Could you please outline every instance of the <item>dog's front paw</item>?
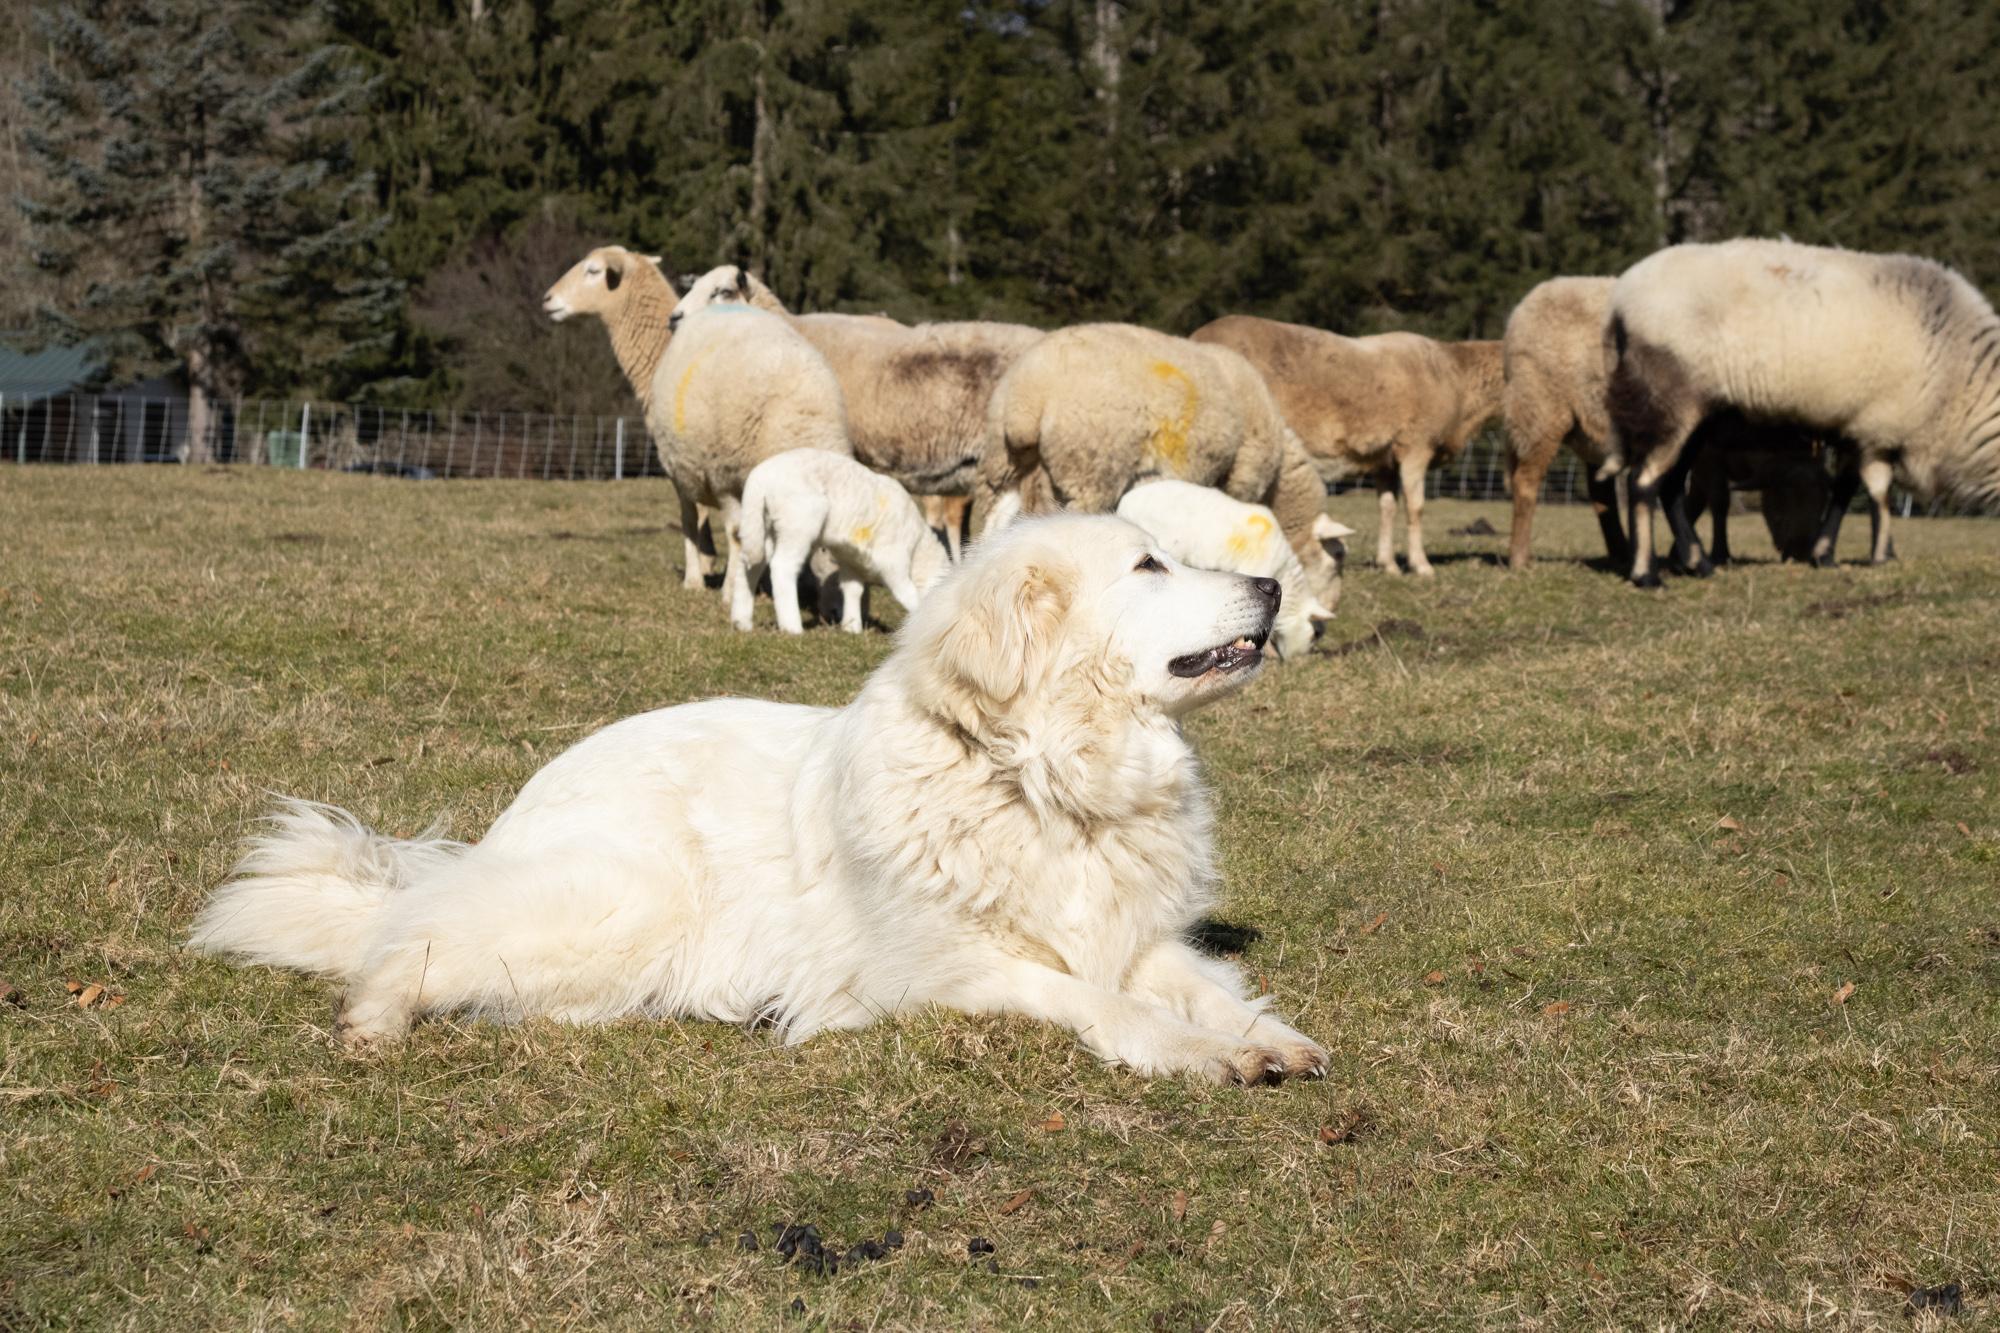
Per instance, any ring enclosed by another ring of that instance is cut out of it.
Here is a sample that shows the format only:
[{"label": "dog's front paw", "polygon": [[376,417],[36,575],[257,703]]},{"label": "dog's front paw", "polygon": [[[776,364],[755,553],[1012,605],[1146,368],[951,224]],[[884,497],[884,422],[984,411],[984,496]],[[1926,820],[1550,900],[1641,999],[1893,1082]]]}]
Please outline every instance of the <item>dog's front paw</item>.
[{"label": "dog's front paw", "polygon": [[1329,1066],[1329,1056],[1324,1048],[1290,1027],[1267,1016],[1260,1016],[1247,1035],[1251,1039],[1277,1051],[1282,1055],[1285,1077],[1323,1078]]},{"label": "dog's front paw", "polygon": [[1287,1061],[1284,1053],[1274,1048],[1259,1046],[1242,1046],[1210,1054],[1205,1071],[1213,1081],[1229,1086],[1274,1086],[1283,1081],[1287,1073]]}]

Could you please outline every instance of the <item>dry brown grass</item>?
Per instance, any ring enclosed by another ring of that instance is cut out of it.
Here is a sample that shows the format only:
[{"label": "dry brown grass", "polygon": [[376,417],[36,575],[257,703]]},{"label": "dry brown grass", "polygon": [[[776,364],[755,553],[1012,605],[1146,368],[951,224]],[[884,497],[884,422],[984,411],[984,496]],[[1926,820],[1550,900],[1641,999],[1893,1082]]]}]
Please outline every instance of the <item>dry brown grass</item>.
[{"label": "dry brown grass", "polygon": [[[1960,1282],[1969,1325],[1992,1326],[2000,1299],[2000,742],[2000,526],[1972,520],[1904,524],[1901,566],[1823,573],[1759,563],[1645,597],[1575,559],[1595,542],[1586,514],[1543,512],[1544,564],[1522,576],[1494,567],[1504,538],[1440,539],[1434,585],[1355,571],[1325,654],[1273,675],[1192,726],[1222,801],[1230,922],[1246,964],[1336,1056],[1326,1083],[1241,1093],[1100,1069],[1060,1032],[938,1013],[789,1050],[717,1024],[430,1026],[379,1062],[349,1062],[328,1040],[332,996],[322,983],[185,956],[176,943],[268,789],[338,800],[392,830],[415,831],[441,811],[474,837],[534,768],[595,725],[635,710],[726,692],[838,703],[888,650],[885,635],[733,636],[713,596],[680,591],[663,486],[452,483],[223,471],[25,469],[0,479],[0,977],[19,994],[0,1013],[0,1327],[225,1325],[1010,1327],[1055,1317],[1074,1327],[1904,1325],[1907,1288]],[[905,1248],[826,1279],[777,1262],[770,1224],[800,1221],[844,1245],[899,1227]],[[1445,530],[1497,506],[1434,504]],[[995,1243],[992,1270],[966,1253],[973,1235]],[[65,983],[108,988],[83,1009]],[[1367,497],[1335,502],[1358,528]]]}]

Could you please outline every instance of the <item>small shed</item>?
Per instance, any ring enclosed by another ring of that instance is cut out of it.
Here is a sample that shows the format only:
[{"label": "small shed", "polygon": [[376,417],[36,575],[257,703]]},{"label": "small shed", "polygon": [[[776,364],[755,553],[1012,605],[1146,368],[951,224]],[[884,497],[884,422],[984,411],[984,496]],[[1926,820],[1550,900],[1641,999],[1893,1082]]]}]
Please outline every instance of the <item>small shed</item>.
[{"label": "small shed", "polygon": [[187,392],[175,377],[160,377],[113,388],[103,388],[105,359],[91,344],[48,347],[36,352],[21,352],[0,339],[0,462],[173,462],[183,458],[187,426]]}]

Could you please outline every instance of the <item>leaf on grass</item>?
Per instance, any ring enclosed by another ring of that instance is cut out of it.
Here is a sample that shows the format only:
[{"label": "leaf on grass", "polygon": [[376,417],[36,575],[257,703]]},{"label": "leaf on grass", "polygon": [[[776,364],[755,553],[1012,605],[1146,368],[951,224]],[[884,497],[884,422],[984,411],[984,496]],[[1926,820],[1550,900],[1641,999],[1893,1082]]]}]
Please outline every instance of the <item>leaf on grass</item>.
[{"label": "leaf on grass", "polygon": [[1173,1218],[1177,1223],[1184,1220],[1188,1209],[1189,1201],[1187,1193],[1183,1190],[1176,1190],[1170,1201],[1170,1210]]},{"label": "leaf on grass", "polygon": [[76,995],[76,1002],[79,1007],[88,1009],[106,994],[106,988],[100,984],[92,983],[82,988]]},{"label": "leaf on grass", "polygon": [[1441,984],[1445,978],[1444,973],[1440,970],[1434,970],[1421,977],[1422,984],[1429,986],[1435,986]]},{"label": "leaf on grass", "polygon": [[1129,1264],[1143,1252],[1144,1248],[1143,1242],[1135,1241],[1111,1267],[1110,1272],[1114,1274],[1122,1273]]},{"label": "leaf on grass", "polygon": [[1389,915],[1385,910],[1377,914],[1369,923],[1361,927],[1357,932],[1357,937],[1365,937],[1372,934],[1385,924]]},{"label": "leaf on grass", "polygon": [[65,982],[65,988],[68,993],[73,996],[84,990],[84,983],[72,979]]},{"label": "leaf on grass", "polygon": [[1973,836],[1972,831],[1967,823],[1963,821],[1958,821],[1956,825],[1958,831],[1965,837],[1970,838]]},{"label": "leaf on grass", "polygon": [[158,1163],[150,1163],[135,1174],[134,1183],[143,1183],[153,1177],[158,1171]]},{"label": "leaf on grass", "polygon": [[1052,1113],[1038,1126],[1042,1131],[1051,1133],[1062,1131],[1066,1126],[1066,1121],[1060,1110]]},{"label": "leaf on grass", "polygon": [[1844,1005],[1854,993],[1856,988],[1854,983],[1850,980],[1844,982],[1831,996],[1830,1003],[1836,1007]]},{"label": "leaf on grass", "polygon": [[1324,1145],[1336,1145],[1348,1141],[1356,1136],[1366,1123],[1366,1114],[1361,1108],[1354,1108],[1337,1124],[1323,1124],[1319,1129],[1317,1135],[1318,1142]]},{"label": "leaf on grass", "polygon": [[1717,821],[1716,827],[1722,829],[1730,831],[1742,831],[1744,826],[1735,818],[1728,816],[1724,816]]},{"label": "leaf on grass", "polygon": [[1033,1188],[1028,1188],[1019,1191],[1003,1204],[999,1209],[999,1214],[1003,1216],[1012,1215],[1026,1205],[1033,1197],[1035,1192]]},{"label": "leaf on grass", "polygon": [[1571,1002],[1564,1000],[1556,1000],[1544,1006],[1541,1011],[1544,1016],[1557,1017],[1568,1014],[1572,1007]]},{"label": "leaf on grass", "polygon": [[0,1004],[26,1008],[27,1000],[25,994],[18,987],[0,980]]}]

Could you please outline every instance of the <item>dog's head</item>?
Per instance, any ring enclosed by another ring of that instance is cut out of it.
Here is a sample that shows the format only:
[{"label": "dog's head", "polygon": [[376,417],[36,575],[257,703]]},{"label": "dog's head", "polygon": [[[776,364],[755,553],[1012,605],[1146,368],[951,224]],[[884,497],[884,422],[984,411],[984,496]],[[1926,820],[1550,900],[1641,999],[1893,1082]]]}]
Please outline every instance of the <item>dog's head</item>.
[{"label": "dog's head", "polygon": [[1281,597],[1276,581],[1192,569],[1170,558],[1141,528],[1108,516],[1062,515],[1020,522],[976,545],[963,566],[929,595],[908,624],[901,650],[923,703],[976,734],[1028,725],[1058,701],[1086,692],[1098,710],[1127,715],[1157,714],[1174,717],[1237,688],[1257,673]]}]

